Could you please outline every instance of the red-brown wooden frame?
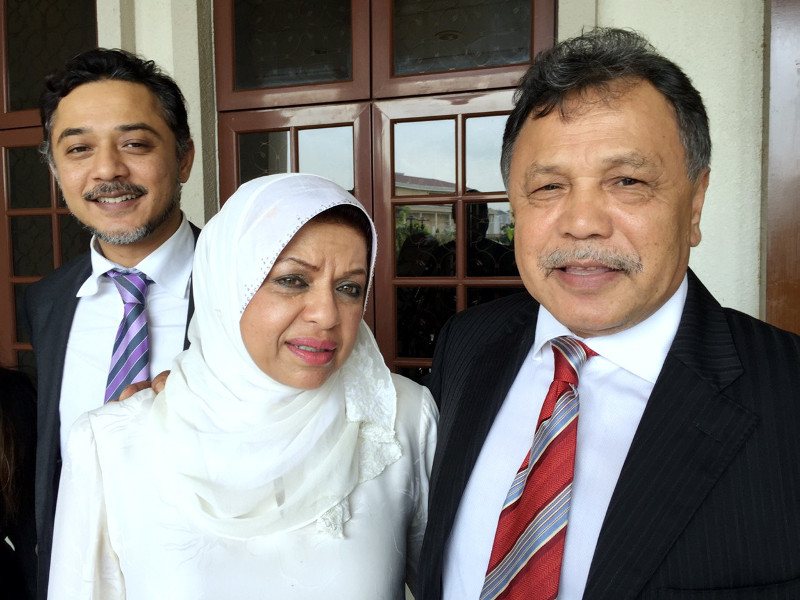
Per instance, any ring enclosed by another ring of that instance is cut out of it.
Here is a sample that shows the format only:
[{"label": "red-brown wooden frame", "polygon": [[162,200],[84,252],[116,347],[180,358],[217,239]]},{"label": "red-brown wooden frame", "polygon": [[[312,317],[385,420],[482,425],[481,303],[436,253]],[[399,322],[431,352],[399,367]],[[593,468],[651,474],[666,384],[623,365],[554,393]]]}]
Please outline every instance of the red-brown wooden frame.
[{"label": "red-brown wooden frame", "polygon": [[[459,205],[457,212],[456,247],[460,249],[466,246],[463,204],[473,201],[507,201],[506,192],[474,194],[465,192],[465,118],[509,113],[512,107],[513,89],[482,92],[376,102],[373,107],[373,152],[375,165],[373,186],[375,222],[381,246],[376,267],[375,294],[381,305],[375,323],[375,334],[381,351],[392,371],[402,367],[423,368],[430,366],[430,359],[397,357],[396,306],[395,288],[399,286],[444,286],[456,288],[456,310],[463,310],[466,306],[467,287],[513,287],[521,285],[517,277],[466,278],[465,256],[459,251],[456,255],[456,277],[399,278],[395,276],[394,235],[394,206],[400,204],[431,204],[454,203]],[[456,118],[456,138],[458,151],[456,166],[456,194],[442,196],[394,196],[393,124],[397,122],[447,118]],[[380,314],[391,316],[381,318]]]}]

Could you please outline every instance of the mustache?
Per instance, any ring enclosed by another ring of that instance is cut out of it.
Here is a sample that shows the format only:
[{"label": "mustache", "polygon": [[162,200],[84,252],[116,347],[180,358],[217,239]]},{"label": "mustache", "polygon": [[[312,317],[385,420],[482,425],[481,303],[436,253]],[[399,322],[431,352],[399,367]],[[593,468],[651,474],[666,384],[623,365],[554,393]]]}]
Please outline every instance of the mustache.
[{"label": "mustache", "polygon": [[549,273],[553,270],[562,268],[575,261],[588,260],[598,263],[608,268],[630,274],[643,272],[643,265],[639,256],[635,254],[628,254],[613,248],[603,248],[588,246],[565,249],[558,248],[540,257],[538,263],[540,267]]},{"label": "mustache", "polygon": [[147,188],[135,184],[120,182],[109,182],[107,183],[103,183],[83,195],[83,199],[88,201],[96,199],[99,196],[118,192],[122,192],[128,194],[144,195],[148,192]]}]

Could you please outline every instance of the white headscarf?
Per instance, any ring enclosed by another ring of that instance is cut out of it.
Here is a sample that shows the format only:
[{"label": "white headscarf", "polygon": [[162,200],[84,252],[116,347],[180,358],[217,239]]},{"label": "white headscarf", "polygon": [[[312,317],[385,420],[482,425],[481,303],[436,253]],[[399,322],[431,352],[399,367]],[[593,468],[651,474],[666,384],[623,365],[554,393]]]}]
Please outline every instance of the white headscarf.
[{"label": "white headscarf", "polygon": [[[257,367],[244,346],[240,331],[241,315],[271,269],[277,257],[301,227],[318,214],[334,206],[348,204],[365,210],[352,196],[327,179],[312,175],[286,174],[258,178],[242,185],[202,230],[195,252],[193,272],[195,311],[189,330],[190,348],[177,357],[163,393],[155,398],[152,414],[163,483],[182,509],[197,517],[205,527],[222,536],[240,539],[295,529],[316,521],[320,528],[341,536],[343,523],[349,518],[347,497],[358,483],[375,477],[402,455],[395,434],[396,394],[391,377],[368,327],[362,321],[356,343],[348,360],[319,388],[306,391],[277,383]],[[375,265],[376,233],[372,225],[370,281]]]}]

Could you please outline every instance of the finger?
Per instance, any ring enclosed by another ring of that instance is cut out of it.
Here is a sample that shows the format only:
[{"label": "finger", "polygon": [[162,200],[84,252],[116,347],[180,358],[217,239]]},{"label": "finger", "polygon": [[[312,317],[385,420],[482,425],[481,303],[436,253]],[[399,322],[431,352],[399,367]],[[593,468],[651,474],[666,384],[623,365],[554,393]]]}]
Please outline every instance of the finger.
[{"label": "finger", "polygon": [[156,376],[153,380],[152,385],[153,390],[157,393],[160,393],[164,389],[166,382],[168,376],[170,372],[169,370],[162,372]]},{"label": "finger", "polygon": [[125,387],[119,396],[119,400],[124,400],[138,392],[142,390],[147,389],[151,387],[151,381],[140,381],[142,382],[133,383]]}]

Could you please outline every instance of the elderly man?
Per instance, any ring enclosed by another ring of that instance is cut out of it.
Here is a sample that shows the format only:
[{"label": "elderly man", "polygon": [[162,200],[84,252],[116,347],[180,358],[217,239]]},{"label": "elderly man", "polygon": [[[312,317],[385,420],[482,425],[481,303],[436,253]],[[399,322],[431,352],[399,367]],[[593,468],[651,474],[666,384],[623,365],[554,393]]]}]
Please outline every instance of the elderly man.
[{"label": "elderly man", "polygon": [[700,243],[700,218],[709,177],[710,143],[706,113],[700,96],[684,73],[635,33],[613,29],[598,29],[559,44],[538,57],[520,84],[504,135],[502,169],[515,218],[516,261],[527,292],[456,314],[444,327],[437,345],[429,385],[441,408],[440,434],[431,483],[430,511],[421,564],[422,600],[482,598],[573,599],[682,598],[799,598],[800,592],[800,338],[719,305],[688,267],[690,249]]},{"label": "elderly man", "polygon": [[49,77],[40,101],[45,140],[41,146],[72,215],[93,234],[89,251],[31,286],[26,297],[26,311],[38,368],[38,431],[36,477],[36,512],[39,564],[38,598],[46,596],[54,516],[62,453],[70,426],[79,415],[119,396],[124,386],[165,369],[186,344],[185,330],[191,313],[190,279],[194,246],[199,231],[186,220],[180,209],[181,185],[189,178],[194,156],[184,99],[177,85],[153,63],[119,50],[94,49],[72,58],[62,71]]}]

